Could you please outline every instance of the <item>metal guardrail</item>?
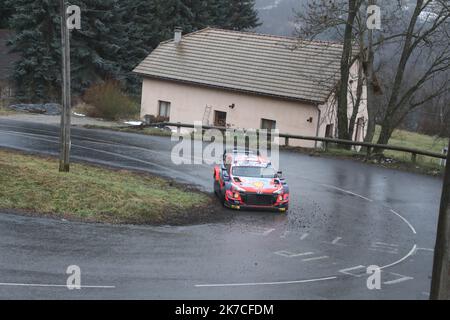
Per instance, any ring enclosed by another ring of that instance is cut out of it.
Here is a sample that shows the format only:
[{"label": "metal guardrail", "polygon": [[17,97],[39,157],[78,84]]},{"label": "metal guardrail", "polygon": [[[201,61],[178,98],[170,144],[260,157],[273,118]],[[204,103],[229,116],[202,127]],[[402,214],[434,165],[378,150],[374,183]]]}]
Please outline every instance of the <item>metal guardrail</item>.
[{"label": "metal guardrail", "polygon": [[[352,141],[340,139],[320,137],[309,136],[280,133],[278,136],[285,139],[285,146],[289,146],[289,140],[292,139],[324,142],[324,149],[327,150],[330,143],[346,145],[366,147],[366,153],[367,157],[370,157],[373,150],[390,150],[403,152],[411,154],[411,160],[414,164],[416,161],[417,155],[421,155],[446,160],[446,155],[412,148],[390,145],[377,144],[373,143]],[[194,124],[190,124],[166,122],[159,123],[147,124],[143,126],[172,127],[177,127],[178,131],[182,128],[195,128]],[[232,130],[234,129],[223,127],[201,125],[203,130],[215,129],[221,131]],[[238,130],[245,130],[243,129],[235,129]]]}]

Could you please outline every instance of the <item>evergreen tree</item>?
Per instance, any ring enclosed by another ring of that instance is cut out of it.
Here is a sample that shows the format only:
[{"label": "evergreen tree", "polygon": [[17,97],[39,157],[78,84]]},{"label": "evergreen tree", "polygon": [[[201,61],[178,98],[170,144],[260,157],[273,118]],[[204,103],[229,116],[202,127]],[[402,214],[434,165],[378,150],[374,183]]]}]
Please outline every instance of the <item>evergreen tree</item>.
[{"label": "evergreen tree", "polygon": [[260,25],[258,18],[257,13],[254,8],[255,4],[255,0],[224,0],[225,9],[223,9],[224,13],[224,20],[222,26],[224,28],[234,30],[246,30],[254,28]]},{"label": "evergreen tree", "polygon": [[12,41],[12,49],[21,54],[21,58],[17,64],[14,75],[17,82],[18,93],[19,98],[33,97],[39,100],[48,97],[54,97],[58,92],[55,86],[60,80],[60,40],[59,15],[59,7],[57,1],[45,0],[5,0],[6,7],[13,6],[16,8],[14,14],[9,21],[12,28],[16,31],[16,35]]},{"label": "evergreen tree", "polygon": [[[251,29],[259,24],[253,1],[229,0],[71,0],[71,4],[81,6],[81,30],[72,30],[71,38],[72,94],[79,94],[94,83],[107,79],[120,80],[131,94],[138,94],[140,89],[140,78],[132,73],[133,68],[140,62],[162,41],[173,38],[174,27],[181,27],[186,34],[210,26],[239,30]],[[7,21],[17,34],[11,43],[13,49],[21,54],[21,58],[16,67],[15,76],[18,82],[19,94],[34,100],[46,100],[58,98],[60,94],[61,70],[60,13],[58,0],[0,0],[0,4],[6,8],[16,8]]]},{"label": "evergreen tree", "polygon": [[130,0],[123,3],[121,10],[124,14],[124,23],[128,39],[128,42],[121,48],[120,55],[122,70],[126,74],[125,85],[129,94],[138,95],[141,87],[141,77],[131,72],[153,49],[157,47],[160,41],[160,26],[161,24],[160,17],[157,13],[158,5],[158,1],[140,0]]},{"label": "evergreen tree", "polygon": [[121,52],[122,48],[126,48],[129,42],[126,25],[123,24],[124,16],[126,12],[123,11],[118,0],[72,0],[71,4],[79,5],[81,9],[81,30],[73,30],[71,42],[72,86],[75,93],[81,92],[91,85],[104,79],[123,80],[128,76],[123,69],[123,59],[126,59]]},{"label": "evergreen tree", "polygon": [[[15,69],[15,77],[17,81],[19,98],[27,98],[32,100],[41,101],[55,100],[60,96],[61,73],[61,53],[60,14],[59,1],[49,0],[6,0],[7,5],[14,5],[16,9],[10,20],[11,27],[16,31],[16,36],[11,42],[13,50],[20,53],[21,57]],[[81,30],[72,30],[71,35],[71,64],[72,92],[76,94],[81,92],[93,83],[105,78],[120,79],[125,78],[120,61],[120,50],[128,41],[125,27],[122,23],[122,16],[117,0],[73,0],[72,4],[79,5],[82,13]]]},{"label": "evergreen tree", "polygon": [[8,3],[7,5],[6,0],[0,0],[0,29],[9,29],[9,20],[14,12],[14,7],[11,7]]}]

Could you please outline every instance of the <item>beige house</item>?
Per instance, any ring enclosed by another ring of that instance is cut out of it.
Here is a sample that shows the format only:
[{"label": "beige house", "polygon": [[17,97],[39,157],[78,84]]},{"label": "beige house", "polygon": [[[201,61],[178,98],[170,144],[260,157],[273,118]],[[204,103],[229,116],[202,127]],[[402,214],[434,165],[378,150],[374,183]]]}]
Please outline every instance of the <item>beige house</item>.
[{"label": "beige house", "polygon": [[[336,129],[336,105],[334,93],[338,80],[342,45],[334,43],[311,41],[299,43],[297,38],[282,37],[243,32],[208,28],[182,36],[181,31],[177,30],[173,40],[163,42],[143,61],[133,71],[143,76],[141,117],[148,115],[172,122],[191,123],[199,120],[205,125],[225,126],[238,129],[277,128],[280,132],[301,135],[334,137]],[[354,139],[362,140],[366,131],[367,112],[366,107],[366,92],[364,88],[357,118]],[[357,79],[359,64],[357,61],[352,67],[349,95],[349,119],[353,109],[353,98],[356,94]],[[314,146],[314,141],[290,141],[290,144],[310,147]]]}]

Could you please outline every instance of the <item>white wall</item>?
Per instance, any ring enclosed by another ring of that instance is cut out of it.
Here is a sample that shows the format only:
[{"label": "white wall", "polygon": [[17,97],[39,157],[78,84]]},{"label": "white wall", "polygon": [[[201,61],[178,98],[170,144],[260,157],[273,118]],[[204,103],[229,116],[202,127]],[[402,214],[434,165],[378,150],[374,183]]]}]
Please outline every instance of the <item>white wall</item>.
[{"label": "white wall", "polygon": [[[316,106],[293,101],[283,100],[274,98],[191,85],[167,81],[144,78],[143,83],[141,113],[141,118],[147,114],[158,115],[158,100],[171,102],[170,122],[192,123],[196,121],[202,121],[206,105],[213,106],[209,118],[209,122],[212,126],[214,119],[214,110],[227,112],[227,122],[231,128],[252,128],[257,129],[261,127],[261,118],[275,120],[280,132],[301,135],[316,136],[316,130],[318,118],[318,110]],[[314,141],[290,140],[290,144],[305,147],[314,147]],[[234,103],[234,110],[228,107]],[[306,121],[312,116],[312,122]]]},{"label": "white wall", "polygon": [[[333,137],[337,137],[337,103],[335,94],[331,94],[329,98],[325,104],[318,106],[321,111],[321,117],[319,131],[319,136],[323,137],[325,134],[326,127],[329,123],[334,125],[334,131]],[[356,137],[356,129],[357,121],[355,122],[355,126],[354,133],[352,139],[358,141],[362,141],[367,133],[367,122],[368,118],[367,103],[367,89],[366,85],[364,85],[360,104],[358,110],[358,114],[356,119],[363,117],[365,122],[363,129],[363,133],[358,137]],[[356,96],[356,92],[358,81],[358,73],[359,63],[357,60],[352,66],[350,72],[350,79],[352,83],[348,85],[352,92],[352,94],[349,92],[347,97],[348,101],[348,122],[353,112],[352,95]]]},{"label": "white wall", "polygon": [[[159,100],[171,102],[170,122],[192,123],[196,121],[202,121],[207,105],[212,107],[208,119],[209,124],[213,125],[215,110],[227,112],[227,123],[231,128],[240,129],[238,128],[254,129],[261,128],[261,118],[276,120],[277,128],[282,133],[324,137],[327,124],[334,124],[334,130],[337,130],[337,119],[336,114],[337,104],[333,93],[325,104],[317,106],[299,102],[212,88],[148,78],[144,78],[143,83],[141,109],[142,119],[146,114],[157,115]],[[367,96],[366,85],[364,88],[357,118],[363,117],[365,121],[363,134],[357,140],[362,140],[366,133],[368,116],[366,104]],[[354,95],[356,94],[359,63],[355,62],[351,68],[350,77],[353,81],[350,87]],[[302,141],[290,139],[289,144],[295,146],[314,147],[315,141]],[[350,119],[353,109],[351,93],[348,93],[348,119]],[[233,110],[228,106],[235,104]],[[307,122],[308,118],[312,118],[312,122]],[[355,127],[353,140],[355,139],[356,129]],[[317,135],[317,125],[319,127]]]}]

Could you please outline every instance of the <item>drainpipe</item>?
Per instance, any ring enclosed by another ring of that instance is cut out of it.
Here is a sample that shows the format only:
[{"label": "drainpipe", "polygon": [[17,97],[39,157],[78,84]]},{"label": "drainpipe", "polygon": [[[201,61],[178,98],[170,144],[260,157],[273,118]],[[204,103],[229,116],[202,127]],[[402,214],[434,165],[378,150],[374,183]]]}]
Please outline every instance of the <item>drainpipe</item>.
[{"label": "drainpipe", "polygon": [[[321,111],[319,107],[320,106],[317,106],[318,110],[318,117],[316,131],[316,137],[320,136],[319,135],[320,120],[321,116]],[[317,148],[317,142],[319,141],[315,141],[315,148]]]}]

